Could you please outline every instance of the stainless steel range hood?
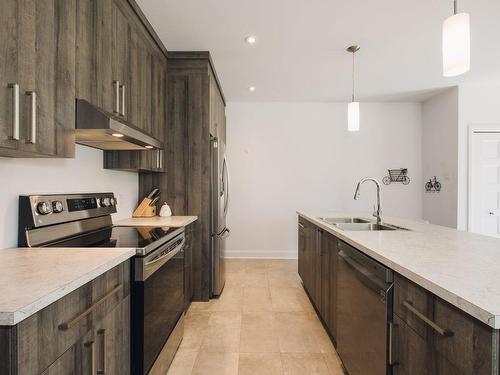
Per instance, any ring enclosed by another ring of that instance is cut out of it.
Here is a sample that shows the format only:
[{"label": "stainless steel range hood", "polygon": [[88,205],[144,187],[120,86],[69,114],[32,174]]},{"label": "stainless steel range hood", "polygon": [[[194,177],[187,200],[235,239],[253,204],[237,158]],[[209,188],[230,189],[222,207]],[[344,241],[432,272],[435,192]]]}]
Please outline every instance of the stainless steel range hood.
[{"label": "stainless steel range hood", "polygon": [[164,144],[130,125],[123,119],[108,113],[96,107],[85,100],[77,99],[76,110],[76,143],[77,143],[104,150],[145,150],[149,148],[162,148]]}]

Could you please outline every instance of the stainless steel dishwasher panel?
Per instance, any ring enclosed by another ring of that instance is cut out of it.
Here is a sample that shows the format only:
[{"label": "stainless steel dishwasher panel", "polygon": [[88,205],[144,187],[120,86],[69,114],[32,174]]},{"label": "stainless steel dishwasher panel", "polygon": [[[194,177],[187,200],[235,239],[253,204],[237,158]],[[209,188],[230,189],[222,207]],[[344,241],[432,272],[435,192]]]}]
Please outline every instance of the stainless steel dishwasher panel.
[{"label": "stainless steel dishwasher panel", "polygon": [[392,271],[348,245],[339,240],[338,265],[337,325],[337,349],[345,367],[350,375],[383,375],[390,374],[390,367],[388,363],[388,335],[389,324],[392,320],[392,295],[393,275]]}]

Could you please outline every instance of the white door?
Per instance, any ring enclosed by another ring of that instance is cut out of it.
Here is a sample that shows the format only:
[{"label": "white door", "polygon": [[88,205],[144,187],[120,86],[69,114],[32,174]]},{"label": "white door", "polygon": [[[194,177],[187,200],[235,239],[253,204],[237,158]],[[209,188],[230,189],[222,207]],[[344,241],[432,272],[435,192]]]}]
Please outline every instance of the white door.
[{"label": "white door", "polygon": [[471,151],[471,182],[470,186],[471,212],[471,231],[482,234],[493,236],[500,237],[500,133],[489,132],[477,132],[472,134]]}]

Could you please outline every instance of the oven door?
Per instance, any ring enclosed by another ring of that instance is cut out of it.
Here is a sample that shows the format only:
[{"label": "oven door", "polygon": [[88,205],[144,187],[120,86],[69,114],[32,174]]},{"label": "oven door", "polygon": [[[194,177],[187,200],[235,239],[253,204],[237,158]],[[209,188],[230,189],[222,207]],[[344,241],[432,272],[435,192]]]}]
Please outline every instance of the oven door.
[{"label": "oven door", "polygon": [[133,308],[133,370],[133,374],[148,374],[153,367],[157,368],[156,360],[168,368],[182,337],[182,326],[184,307],[184,251],[185,237],[183,232],[158,249],[144,257],[136,257],[134,264],[134,281],[132,298]]}]

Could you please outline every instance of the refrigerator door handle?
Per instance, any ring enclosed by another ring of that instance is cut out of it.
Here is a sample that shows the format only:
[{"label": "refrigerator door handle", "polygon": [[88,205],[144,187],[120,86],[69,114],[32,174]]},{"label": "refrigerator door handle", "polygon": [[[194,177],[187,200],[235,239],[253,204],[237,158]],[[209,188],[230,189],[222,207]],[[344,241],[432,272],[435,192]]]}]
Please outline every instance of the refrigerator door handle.
[{"label": "refrigerator door handle", "polygon": [[227,158],[224,154],[223,167],[223,177],[225,174],[225,178],[223,178],[223,180],[225,184],[226,185],[224,189],[225,193],[224,202],[224,213],[226,216],[228,209],[229,205],[230,185],[229,169],[228,168]]}]

